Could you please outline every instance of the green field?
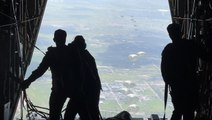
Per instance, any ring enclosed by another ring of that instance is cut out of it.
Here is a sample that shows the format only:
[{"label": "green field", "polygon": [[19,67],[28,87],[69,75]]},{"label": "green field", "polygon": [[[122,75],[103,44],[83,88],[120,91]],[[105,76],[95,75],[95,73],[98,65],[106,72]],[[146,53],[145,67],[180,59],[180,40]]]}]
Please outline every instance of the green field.
[{"label": "green field", "polygon": [[[109,67],[105,68],[99,67],[99,72],[102,82],[103,90],[101,94],[100,105],[101,112],[104,117],[109,117],[113,116],[124,110],[128,110],[133,117],[139,117],[146,118],[150,116],[150,115],[154,113],[159,114],[162,118],[163,114],[163,107],[164,105],[163,100],[164,84],[160,76],[160,72],[156,66],[152,65],[147,65],[149,66],[144,66],[140,68],[133,69],[127,70],[129,69],[120,69]],[[36,105],[48,108],[48,104],[49,96],[51,89],[51,79],[49,71],[45,75],[33,83],[31,85],[27,90],[27,94],[31,101]],[[170,116],[172,108],[171,101],[168,102],[167,114],[168,118]]]}]

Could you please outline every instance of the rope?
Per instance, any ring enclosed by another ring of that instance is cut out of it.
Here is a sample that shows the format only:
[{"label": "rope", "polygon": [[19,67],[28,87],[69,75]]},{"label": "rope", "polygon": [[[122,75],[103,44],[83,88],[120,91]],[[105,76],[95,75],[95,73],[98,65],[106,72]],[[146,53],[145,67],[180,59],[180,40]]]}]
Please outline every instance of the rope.
[{"label": "rope", "polygon": [[177,17],[173,17],[173,19],[183,20],[187,20],[200,21],[198,22],[208,21],[206,22],[212,21],[212,18],[204,19],[204,20],[192,18],[187,18]]},{"label": "rope", "polygon": [[9,16],[6,14],[2,12],[0,12],[0,14],[1,14],[13,20],[15,19],[13,18],[10,16]]},{"label": "rope", "polygon": [[40,17],[37,17],[33,18],[25,20],[18,22],[18,21],[13,23],[7,24],[0,26],[0,28],[11,26],[20,24],[28,22],[33,21],[37,19],[40,19]]},{"label": "rope", "polygon": [[44,53],[40,48],[35,45],[33,45],[35,48],[43,54],[45,55],[45,51]]},{"label": "rope", "polygon": [[24,108],[27,112],[28,117],[30,117],[30,114],[34,112],[43,118],[47,119],[48,117],[46,116],[49,116],[49,113],[45,112],[42,111],[37,109],[37,108],[46,110],[50,110],[47,108],[34,105],[31,101],[27,96],[25,89],[23,92],[23,99],[24,99],[26,103],[26,107],[24,106],[23,105]]},{"label": "rope", "polygon": [[[49,112],[49,108],[38,106],[33,104],[31,100],[27,97],[26,91],[24,89],[23,94],[23,100],[24,100],[26,104],[25,107],[23,103],[23,106],[26,111],[27,111],[27,115],[30,119],[30,116],[33,112],[37,114],[38,115],[43,118],[48,119],[49,113],[42,111],[42,110],[48,110]],[[62,117],[62,113],[65,112],[66,108],[62,110],[61,113],[61,119]],[[37,110],[39,109],[43,109],[41,110]]]},{"label": "rope", "polygon": [[[29,22],[40,18],[41,17],[37,17],[35,18],[29,19],[24,21],[11,23],[12,24],[7,24],[0,26],[0,28],[3,28],[4,27],[17,25],[18,23],[22,24],[23,23]],[[33,45],[35,48],[43,54],[45,55],[45,51],[44,53],[40,48],[35,45]],[[31,45],[32,45],[32,44],[31,43]]]}]

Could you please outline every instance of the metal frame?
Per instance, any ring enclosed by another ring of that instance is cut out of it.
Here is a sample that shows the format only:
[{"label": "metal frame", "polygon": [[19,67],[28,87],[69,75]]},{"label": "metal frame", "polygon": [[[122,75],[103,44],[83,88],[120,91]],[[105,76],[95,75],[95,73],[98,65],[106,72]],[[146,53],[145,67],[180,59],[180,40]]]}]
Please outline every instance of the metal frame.
[{"label": "metal frame", "polygon": [[[182,38],[185,38],[189,40],[195,40],[198,42],[203,44],[208,50],[212,50],[212,0],[168,0],[170,8],[172,20],[172,22],[181,24],[182,26],[182,32],[183,34]],[[200,107],[198,112],[197,110],[197,120],[211,120],[212,118],[212,90],[211,92],[212,86],[212,67],[211,63],[208,63],[200,59],[199,62],[199,71],[201,83],[200,96]]]},{"label": "metal frame", "polygon": [[47,1],[48,0],[0,0],[0,50],[1,54],[0,61],[0,120],[12,120],[14,116],[18,102],[21,96],[20,83],[23,79],[28,66],[31,60],[32,55],[36,41],[42,19]]}]

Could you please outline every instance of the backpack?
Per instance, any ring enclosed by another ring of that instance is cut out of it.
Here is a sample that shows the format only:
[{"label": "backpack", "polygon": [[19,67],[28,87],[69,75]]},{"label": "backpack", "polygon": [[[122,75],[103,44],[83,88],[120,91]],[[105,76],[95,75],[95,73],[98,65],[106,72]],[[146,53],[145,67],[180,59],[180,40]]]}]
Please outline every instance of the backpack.
[{"label": "backpack", "polygon": [[132,120],[132,118],[129,112],[125,111],[123,111],[119,113],[113,117],[110,117],[104,120]]}]

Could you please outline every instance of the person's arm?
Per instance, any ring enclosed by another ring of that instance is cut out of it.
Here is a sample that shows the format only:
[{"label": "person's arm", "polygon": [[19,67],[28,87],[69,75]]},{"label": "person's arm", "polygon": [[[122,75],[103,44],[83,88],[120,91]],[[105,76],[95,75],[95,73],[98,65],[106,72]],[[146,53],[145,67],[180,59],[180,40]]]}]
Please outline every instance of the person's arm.
[{"label": "person's arm", "polygon": [[38,78],[40,77],[45,73],[49,66],[49,52],[47,52],[47,53],[42,60],[42,61],[36,70],[34,70],[30,76],[24,81],[23,82],[21,85],[22,87],[22,89],[24,89],[28,88],[30,84]]},{"label": "person's arm", "polygon": [[[101,90],[102,90],[101,82],[98,71],[95,59],[90,53],[88,50],[85,50],[86,54],[84,54],[88,56],[85,58],[88,58],[86,62],[90,62],[89,63],[87,63],[91,71],[91,73],[95,79],[98,83],[100,91]],[[89,64],[90,63],[90,66]]]},{"label": "person's arm", "polygon": [[170,61],[171,63],[169,56],[170,58],[169,54],[170,54],[168,49],[169,45],[165,47],[162,53],[161,64],[161,72],[164,82],[168,84],[170,83],[170,78],[169,77],[171,73],[170,72],[170,68],[171,64]]}]

